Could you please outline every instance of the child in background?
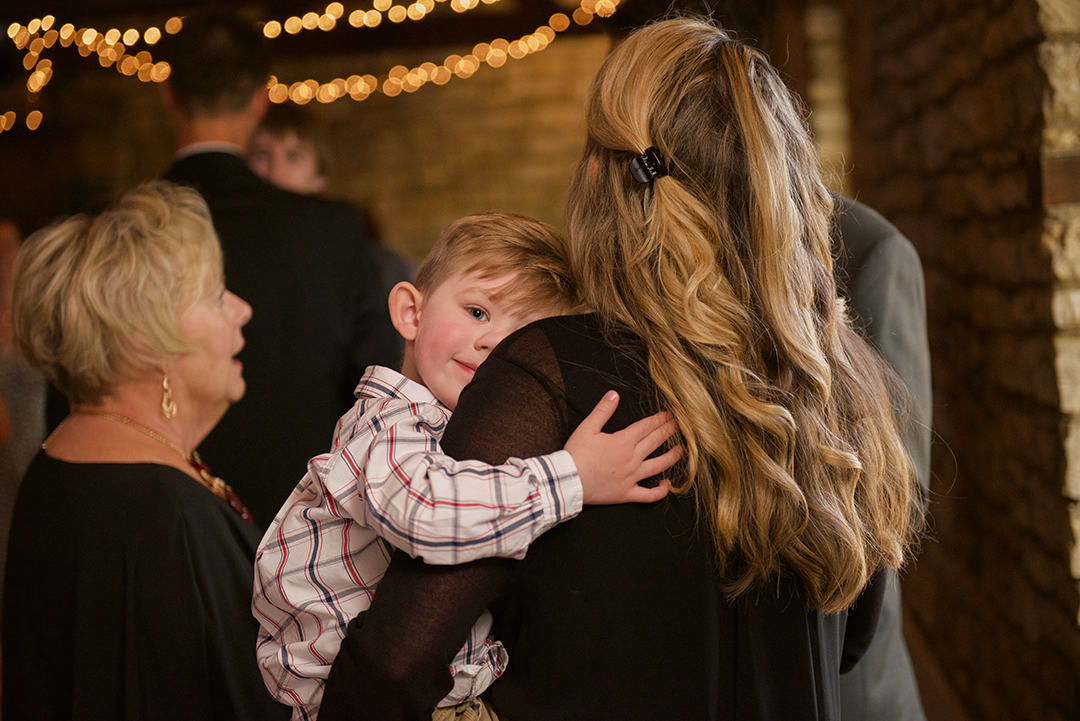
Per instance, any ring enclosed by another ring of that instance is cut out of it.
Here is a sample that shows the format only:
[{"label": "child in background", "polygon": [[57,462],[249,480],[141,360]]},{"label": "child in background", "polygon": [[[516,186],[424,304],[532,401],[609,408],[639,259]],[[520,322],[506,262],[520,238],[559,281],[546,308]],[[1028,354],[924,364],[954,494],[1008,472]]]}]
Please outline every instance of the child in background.
[{"label": "child in background", "polygon": [[322,148],[311,117],[293,104],[272,104],[251,137],[246,160],[254,173],[265,181],[283,189],[306,195],[321,193],[327,185],[329,154]]},{"label": "child in background", "polygon": [[[548,528],[579,513],[583,503],[653,502],[667,494],[667,481],[649,489],[636,483],[665,470],[680,456],[680,448],[646,459],[675,429],[663,413],[614,434],[599,433],[618,402],[610,393],[570,438],[564,451],[494,467],[474,461],[457,462],[440,454],[438,444],[458,397],[480,363],[504,337],[535,319],[574,310],[577,304],[565,241],[548,225],[513,214],[489,213],[465,217],[447,227],[422,265],[415,285],[400,282],[390,294],[390,317],[407,344],[401,373],[372,366],[356,389],[357,403],[339,422],[330,453],[316,457],[264,537],[257,554],[254,611],[262,626],[257,652],[264,679],[273,696],[295,708],[294,719],[316,718],[324,682],[350,620],[366,609],[389,562],[390,545],[435,564],[457,564],[484,557],[523,557],[529,544]],[[490,635],[491,617],[486,612],[453,662],[454,688],[440,706],[455,705],[477,696],[500,675],[507,661],[506,651]]]},{"label": "child in background", "polygon": [[[288,103],[271,105],[250,139],[246,160],[253,172],[264,181],[283,189],[305,195],[320,194],[326,187],[330,170],[331,156],[320,136],[310,115],[298,106]],[[368,239],[380,269],[380,279],[386,294],[401,279],[415,279],[415,267],[400,255],[384,245],[373,211],[370,207],[362,206],[357,209],[363,214]]]}]

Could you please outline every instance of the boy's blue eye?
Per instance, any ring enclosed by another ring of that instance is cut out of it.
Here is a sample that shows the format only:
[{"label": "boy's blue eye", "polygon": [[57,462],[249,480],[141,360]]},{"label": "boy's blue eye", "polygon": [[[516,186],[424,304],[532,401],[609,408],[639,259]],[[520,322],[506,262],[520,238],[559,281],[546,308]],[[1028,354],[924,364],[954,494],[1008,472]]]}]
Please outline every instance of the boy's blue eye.
[{"label": "boy's blue eye", "polygon": [[483,321],[487,319],[487,314],[483,309],[472,307],[474,308],[468,308],[467,311],[474,319],[479,321]]}]

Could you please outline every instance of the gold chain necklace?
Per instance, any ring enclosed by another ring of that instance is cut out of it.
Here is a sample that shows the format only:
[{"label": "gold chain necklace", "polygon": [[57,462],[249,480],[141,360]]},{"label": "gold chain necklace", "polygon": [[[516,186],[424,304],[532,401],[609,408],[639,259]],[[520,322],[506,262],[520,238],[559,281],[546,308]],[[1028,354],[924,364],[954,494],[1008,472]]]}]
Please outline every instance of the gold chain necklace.
[{"label": "gold chain necklace", "polygon": [[[246,520],[253,523],[250,513],[230,486],[220,478],[210,474],[208,466],[204,465],[196,450],[189,453],[177,444],[161,434],[123,415],[107,411],[82,410],[72,414],[93,415],[104,417],[119,422],[144,434],[178,453],[198,474],[200,483],[213,493],[229,503],[232,508]],[[67,416],[56,428],[42,444],[42,450],[46,449],[48,444],[70,416]]]}]

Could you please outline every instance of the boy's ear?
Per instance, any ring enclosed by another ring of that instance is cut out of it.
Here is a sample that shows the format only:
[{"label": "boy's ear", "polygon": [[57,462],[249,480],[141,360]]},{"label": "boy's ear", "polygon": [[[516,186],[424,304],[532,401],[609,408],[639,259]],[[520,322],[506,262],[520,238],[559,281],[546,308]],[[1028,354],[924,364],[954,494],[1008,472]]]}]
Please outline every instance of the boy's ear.
[{"label": "boy's ear", "polygon": [[414,285],[406,281],[402,281],[395,285],[390,292],[388,302],[391,319],[396,330],[407,341],[414,341],[417,337],[419,321],[423,306],[423,295]]}]

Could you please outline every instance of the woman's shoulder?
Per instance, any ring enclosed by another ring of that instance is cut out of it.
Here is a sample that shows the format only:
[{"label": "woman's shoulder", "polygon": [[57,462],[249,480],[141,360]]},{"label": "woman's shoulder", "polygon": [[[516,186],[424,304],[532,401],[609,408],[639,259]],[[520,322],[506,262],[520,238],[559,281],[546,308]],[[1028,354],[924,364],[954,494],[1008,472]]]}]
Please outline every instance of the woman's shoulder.
[{"label": "woman's shoulder", "polygon": [[493,355],[512,356],[540,350],[560,349],[583,345],[603,344],[604,340],[604,333],[597,315],[589,314],[553,316],[537,320],[528,324],[507,336],[493,352]]},{"label": "woman's shoulder", "polygon": [[139,529],[174,528],[178,525],[194,526],[197,533],[214,535],[223,530],[233,536],[230,514],[236,515],[228,505],[188,474],[174,467],[155,463],[75,463],[59,460],[40,453],[33,461],[20,489],[16,505],[43,510],[48,509],[53,517],[63,517],[71,526],[104,525],[115,531],[138,533]]},{"label": "woman's shoulder", "polygon": [[628,330],[607,324],[595,313],[577,315],[553,316],[530,323],[509,336],[492,352],[492,356],[522,367],[547,367],[553,371],[557,364],[565,371],[569,369],[605,369],[644,358],[644,349],[640,340]]}]

